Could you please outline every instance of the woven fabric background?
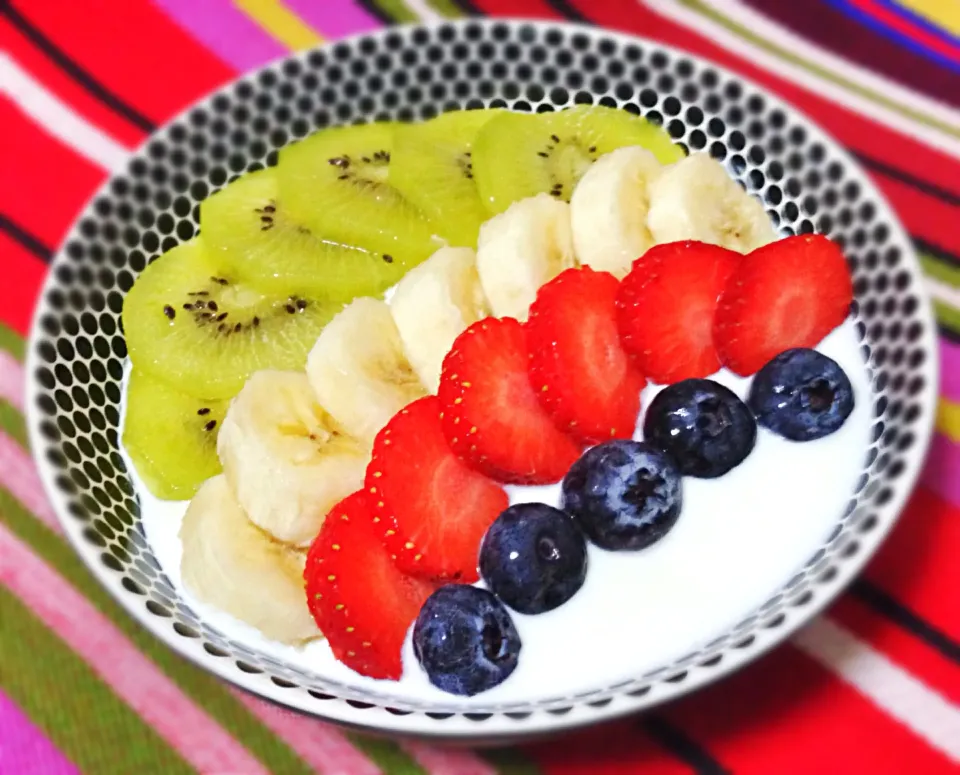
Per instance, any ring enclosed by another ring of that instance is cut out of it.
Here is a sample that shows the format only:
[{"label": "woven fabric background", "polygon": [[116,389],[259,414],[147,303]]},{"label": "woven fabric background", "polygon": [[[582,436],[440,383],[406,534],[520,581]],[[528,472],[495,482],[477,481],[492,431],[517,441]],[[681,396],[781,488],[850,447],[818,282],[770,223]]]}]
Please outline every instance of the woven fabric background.
[{"label": "woven fabric background", "polygon": [[[960,358],[960,5],[952,0],[806,0],[203,0],[0,0],[0,775],[109,775],[203,773],[211,775],[367,775],[561,775],[735,773],[749,775],[956,773],[960,767]],[[482,752],[440,750],[423,744],[374,741],[294,714],[230,688],[188,664],[149,636],[100,589],[63,540],[30,460],[24,428],[24,336],[51,256],[87,198],[149,133],[194,101],[243,72],[291,51],[396,22],[487,15],[573,20],[644,35],[708,57],[768,87],[817,120],[855,154],[900,214],[920,253],[938,316],[943,377],[937,433],[922,482],[895,531],[864,575],[837,604],[785,646],[735,676],[656,712],[535,745]]]}]

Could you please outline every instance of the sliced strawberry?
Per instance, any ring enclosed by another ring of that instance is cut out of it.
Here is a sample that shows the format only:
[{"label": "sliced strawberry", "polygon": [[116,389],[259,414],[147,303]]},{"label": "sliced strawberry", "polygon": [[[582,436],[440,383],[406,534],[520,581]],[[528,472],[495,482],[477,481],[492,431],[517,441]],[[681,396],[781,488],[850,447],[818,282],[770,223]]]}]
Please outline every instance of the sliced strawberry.
[{"label": "sliced strawberry", "polygon": [[335,658],[360,674],[374,678],[398,680],[402,673],[401,650],[407,631],[435,586],[403,574],[394,564],[374,528],[372,498],[362,491],[346,497],[332,509],[308,552],[304,574],[308,606],[317,624],[329,643]]},{"label": "sliced strawberry", "polygon": [[376,437],[364,484],[375,503],[375,517],[379,532],[398,568],[407,573],[435,580],[471,583],[477,581],[479,545],[488,527],[508,505],[507,495],[501,487],[459,460],[447,444],[441,428],[439,400],[432,395],[413,402],[395,416]]},{"label": "sliced strawberry", "polygon": [[566,270],[541,288],[531,308],[526,328],[530,362],[529,373],[532,386],[542,405],[560,428],[585,444],[595,444],[614,438],[630,438],[634,431],[640,406],[640,393],[646,381],[622,347],[617,327],[615,303],[619,282],[613,275],[584,268]]},{"label": "sliced strawberry", "polygon": [[743,259],[741,255],[721,247],[693,241],[658,244],[633,263],[633,268],[621,284],[617,297],[617,319],[623,345],[648,379],[661,384],[667,384],[690,378],[701,378],[717,372],[721,365],[713,342],[712,327],[717,303],[729,277]]},{"label": "sliced strawberry", "polygon": [[498,481],[525,484],[538,484],[555,482],[562,478],[580,453],[580,448],[570,437],[559,431],[540,403],[529,381],[527,337],[523,326],[513,318],[485,318],[468,327],[456,340],[444,361],[438,395],[443,410],[441,415],[444,434],[452,449],[473,467]]},{"label": "sliced strawberry", "polygon": [[802,347],[813,348],[847,317],[853,297],[852,281],[846,261],[839,247],[822,235],[797,235],[756,249],[745,257],[731,277],[721,297],[714,321],[713,336],[721,361],[734,372],[746,376],[756,372],[775,356],[787,349]]}]

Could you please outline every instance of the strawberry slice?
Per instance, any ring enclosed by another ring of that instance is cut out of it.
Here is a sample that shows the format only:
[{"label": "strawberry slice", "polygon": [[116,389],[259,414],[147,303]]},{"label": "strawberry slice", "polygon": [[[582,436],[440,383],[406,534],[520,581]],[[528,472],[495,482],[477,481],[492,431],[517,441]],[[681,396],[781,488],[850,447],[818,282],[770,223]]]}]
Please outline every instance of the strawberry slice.
[{"label": "strawberry slice", "polygon": [[479,545],[488,527],[508,505],[507,495],[502,488],[459,460],[447,444],[441,426],[439,400],[433,396],[427,396],[412,403],[395,415],[376,437],[364,484],[375,503],[375,520],[383,540],[397,567],[406,573],[439,581],[459,581],[467,583],[477,582]]},{"label": "strawberry slice", "polygon": [[580,447],[568,436],[561,432],[541,405],[528,376],[528,352],[526,332],[521,324],[513,318],[485,318],[473,324],[458,336],[444,361],[438,395],[443,410],[441,417],[444,434],[452,449],[474,468],[499,481],[522,484],[541,484],[555,482],[562,478],[580,453]]},{"label": "strawberry slice", "polygon": [[745,257],[731,277],[721,297],[714,321],[713,336],[721,360],[728,368],[743,376],[753,374],[778,354],[788,349],[802,347],[813,348],[847,317],[853,297],[852,281],[846,261],[839,247],[822,235],[797,235],[756,249]]},{"label": "strawberry slice", "polygon": [[646,381],[622,347],[617,327],[615,302],[620,282],[611,274],[584,268],[566,270],[541,288],[531,308],[526,328],[529,353],[529,376],[536,395],[557,426],[585,444],[595,444],[614,438],[630,438],[634,431],[640,406],[640,393]]},{"label": "strawberry slice", "polygon": [[374,678],[398,680],[402,673],[401,650],[407,631],[435,586],[403,574],[394,564],[374,528],[374,502],[367,493],[360,491],[345,498],[332,509],[308,552],[304,574],[308,607],[318,626],[327,639],[335,658],[360,674]]},{"label": "strawberry slice", "polygon": [[690,378],[701,378],[717,372],[721,364],[713,342],[712,329],[717,302],[730,276],[742,260],[742,255],[721,247],[694,241],[682,241],[654,246],[634,262],[632,269],[622,282],[617,297],[617,319],[623,346],[632,356],[640,369],[651,381],[668,384]]}]

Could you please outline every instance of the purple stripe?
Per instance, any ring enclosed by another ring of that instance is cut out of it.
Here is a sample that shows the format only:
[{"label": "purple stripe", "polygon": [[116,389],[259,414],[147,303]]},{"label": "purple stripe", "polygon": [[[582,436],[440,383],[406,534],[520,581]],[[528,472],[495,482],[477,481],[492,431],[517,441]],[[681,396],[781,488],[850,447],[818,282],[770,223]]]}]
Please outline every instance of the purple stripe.
[{"label": "purple stripe", "polygon": [[34,725],[9,697],[0,692],[0,773],[43,773],[43,775],[80,775],[80,770],[66,758],[43,733],[39,728]]},{"label": "purple stripe", "polygon": [[940,496],[956,506],[960,506],[960,445],[954,443],[943,434],[937,433],[933,439],[927,461],[921,477],[921,482]]},{"label": "purple stripe", "polygon": [[941,336],[939,342],[941,393],[944,397],[952,401],[960,402],[960,344],[951,341]]},{"label": "purple stripe", "polygon": [[383,24],[368,12],[355,0],[326,0],[322,3],[315,0],[286,0],[285,4],[303,20],[325,38],[331,40],[379,28]]},{"label": "purple stripe", "polygon": [[287,53],[284,47],[227,0],[152,0],[159,6],[175,21],[222,59],[241,72],[251,70]]}]

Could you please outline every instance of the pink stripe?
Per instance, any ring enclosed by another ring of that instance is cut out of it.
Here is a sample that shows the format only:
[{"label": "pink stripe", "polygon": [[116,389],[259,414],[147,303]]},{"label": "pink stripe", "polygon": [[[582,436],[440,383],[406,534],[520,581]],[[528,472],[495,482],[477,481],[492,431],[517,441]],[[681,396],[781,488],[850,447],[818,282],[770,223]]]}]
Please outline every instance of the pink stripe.
[{"label": "pink stripe", "polygon": [[923,484],[944,499],[960,507],[960,446],[952,442],[944,435],[937,433],[933,439],[921,480]]},{"label": "pink stripe", "polygon": [[355,0],[327,0],[320,2],[313,0],[286,0],[285,4],[324,37],[331,40],[379,28],[383,25],[379,20],[368,12]]},{"label": "pink stripe", "polygon": [[22,365],[9,352],[0,350],[0,400],[5,400],[18,410],[22,412],[24,408],[24,383],[25,379]]},{"label": "pink stripe", "polygon": [[268,728],[287,743],[301,758],[321,775],[380,775],[380,769],[351,745],[340,731],[331,725],[285,709],[242,691],[231,690],[235,697]]},{"label": "pink stripe", "polygon": [[469,751],[450,748],[435,747],[417,742],[405,742],[401,745],[409,755],[415,759],[420,766],[432,775],[496,775],[497,771]]},{"label": "pink stripe", "polygon": [[955,343],[943,337],[939,338],[939,346],[941,377],[941,392],[944,397],[954,401],[960,401],[960,344]]},{"label": "pink stripe", "polygon": [[43,775],[80,775],[79,769],[65,757],[45,735],[19,708],[9,697],[0,691],[0,773],[43,773]]},{"label": "pink stripe", "polygon": [[154,0],[170,17],[222,59],[241,72],[245,72],[286,54],[287,50],[228,0]]},{"label": "pink stripe", "polygon": [[33,462],[27,452],[10,436],[0,430],[0,487],[8,492],[47,526],[55,531],[60,532],[59,523],[45,495]]},{"label": "pink stripe", "polygon": [[246,775],[270,775],[263,765],[190,699],[128,640],[101,612],[0,523],[0,554],[5,560],[0,566],[0,581],[22,600],[38,617],[68,645],[79,654],[112,690],[132,708],[192,766],[201,772],[218,773],[242,773]]}]

